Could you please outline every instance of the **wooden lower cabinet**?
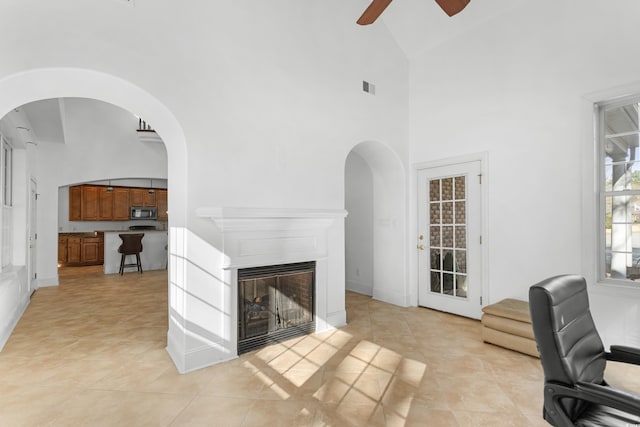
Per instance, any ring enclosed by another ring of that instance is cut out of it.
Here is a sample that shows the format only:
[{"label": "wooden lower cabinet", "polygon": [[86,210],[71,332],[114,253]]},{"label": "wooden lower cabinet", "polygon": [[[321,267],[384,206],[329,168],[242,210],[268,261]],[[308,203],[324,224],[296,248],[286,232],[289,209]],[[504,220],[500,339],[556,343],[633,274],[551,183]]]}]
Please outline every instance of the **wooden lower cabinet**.
[{"label": "wooden lower cabinet", "polygon": [[79,237],[68,237],[67,256],[67,264],[77,264],[81,263],[82,247],[81,243],[82,239]]},{"label": "wooden lower cabinet", "polygon": [[66,264],[68,259],[67,251],[68,245],[68,237],[60,235],[58,241],[58,264]]},{"label": "wooden lower cabinet", "polygon": [[101,265],[104,261],[104,237],[101,232],[96,236],[61,235],[59,236],[58,244],[58,264],[63,265],[71,266],[78,265]]},{"label": "wooden lower cabinet", "polygon": [[81,262],[85,264],[99,264],[99,240],[101,239],[97,238],[82,238],[82,249]]}]

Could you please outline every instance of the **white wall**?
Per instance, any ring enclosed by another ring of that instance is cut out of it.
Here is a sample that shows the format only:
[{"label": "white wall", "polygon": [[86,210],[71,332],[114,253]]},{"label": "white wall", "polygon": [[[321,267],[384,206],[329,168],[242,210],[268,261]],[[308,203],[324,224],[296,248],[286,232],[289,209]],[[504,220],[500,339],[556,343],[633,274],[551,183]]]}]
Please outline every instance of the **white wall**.
[{"label": "white wall", "polygon": [[[592,120],[589,94],[640,81],[640,58],[630,52],[637,52],[636,29],[640,3],[630,0],[607,2],[587,0],[578,3],[527,2],[504,15],[412,60],[410,80],[411,84],[410,118],[412,162],[427,161],[482,151],[488,152],[489,164],[489,234],[484,241],[489,247],[489,303],[508,297],[527,299],[529,286],[549,276],[565,273],[581,273],[593,280],[594,258],[583,259],[584,247],[593,247],[595,226],[588,210],[593,208],[593,162],[583,167],[583,160],[593,153]],[[603,299],[594,292],[594,314],[604,330],[614,329],[620,313],[625,313],[624,324],[639,324],[638,296]],[[618,337],[628,341],[640,341],[627,335]]]},{"label": "white wall", "polygon": [[345,168],[345,208],[348,213],[345,223],[345,253],[346,289],[367,295],[373,295],[373,279],[374,275],[373,254],[373,246],[374,242],[373,233],[374,226],[373,221],[373,178],[371,169],[363,158],[353,150],[347,157]]}]

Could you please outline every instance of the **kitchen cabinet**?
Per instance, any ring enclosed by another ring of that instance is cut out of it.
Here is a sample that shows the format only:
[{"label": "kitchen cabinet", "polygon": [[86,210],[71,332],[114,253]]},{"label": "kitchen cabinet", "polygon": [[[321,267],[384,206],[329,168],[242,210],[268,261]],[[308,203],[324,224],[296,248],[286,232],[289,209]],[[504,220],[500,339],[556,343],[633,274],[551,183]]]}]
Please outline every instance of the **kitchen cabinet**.
[{"label": "kitchen cabinet", "polygon": [[58,241],[58,264],[66,264],[67,262],[67,252],[68,238],[65,236],[59,236]]},{"label": "kitchen cabinet", "polygon": [[82,239],[81,248],[82,246],[81,262],[84,264],[98,264],[100,259],[99,255],[100,243],[101,238],[95,237],[92,238],[86,237]]},{"label": "kitchen cabinet", "polygon": [[160,221],[168,221],[168,195],[167,190],[156,190],[157,210],[157,219]]},{"label": "kitchen cabinet", "polygon": [[82,188],[82,213],[81,215],[83,220],[99,220],[99,191],[102,187],[83,185]]},{"label": "kitchen cabinet", "polygon": [[62,265],[101,265],[104,260],[104,233],[70,233],[68,234],[60,234],[58,238],[58,263]]},{"label": "kitchen cabinet", "polygon": [[113,191],[107,191],[107,186],[85,184],[69,187],[69,221],[130,221],[130,207],[134,206],[151,207],[158,207],[158,220],[168,221],[167,211],[168,207],[166,189],[157,189],[150,193],[148,188],[120,187],[111,187]]},{"label": "kitchen cabinet", "polygon": [[74,186],[69,188],[69,221],[78,221],[82,220],[82,186]]},{"label": "kitchen cabinet", "polygon": [[107,188],[101,188],[98,193],[98,220],[105,221],[109,221],[113,219],[114,213],[114,197],[113,190],[108,192]]},{"label": "kitchen cabinet", "polygon": [[128,220],[130,219],[129,202],[129,188],[123,187],[111,187],[111,191],[107,191],[107,187],[101,187],[98,191],[99,208],[98,211],[98,220],[103,221],[113,221]]},{"label": "kitchen cabinet", "polygon": [[113,215],[112,219],[116,221],[124,220],[125,221],[130,219],[130,189],[126,187],[114,187],[113,196]]},{"label": "kitchen cabinet", "polygon": [[150,194],[149,189],[143,188],[130,188],[130,200],[131,206],[136,206],[153,207],[157,206],[156,190]]},{"label": "kitchen cabinet", "polygon": [[67,264],[78,264],[81,262],[82,250],[81,245],[81,237],[68,237],[67,254]]}]

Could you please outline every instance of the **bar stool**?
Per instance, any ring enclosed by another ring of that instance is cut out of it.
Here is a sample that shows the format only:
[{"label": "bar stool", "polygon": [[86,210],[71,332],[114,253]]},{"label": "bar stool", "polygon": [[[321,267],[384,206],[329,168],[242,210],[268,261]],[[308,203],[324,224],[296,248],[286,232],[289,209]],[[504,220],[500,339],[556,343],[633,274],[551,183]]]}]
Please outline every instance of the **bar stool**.
[{"label": "bar stool", "polygon": [[[122,243],[118,249],[118,252],[121,253],[121,260],[119,274],[123,275],[125,266],[126,267],[136,266],[139,273],[142,274],[143,272],[140,257],[140,253],[143,251],[142,240],[144,233],[138,233],[134,234],[119,234],[119,236],[122,240]],[[126,264],[125,261],[128,255],[136,255],[136,263],[132,263]]]}]

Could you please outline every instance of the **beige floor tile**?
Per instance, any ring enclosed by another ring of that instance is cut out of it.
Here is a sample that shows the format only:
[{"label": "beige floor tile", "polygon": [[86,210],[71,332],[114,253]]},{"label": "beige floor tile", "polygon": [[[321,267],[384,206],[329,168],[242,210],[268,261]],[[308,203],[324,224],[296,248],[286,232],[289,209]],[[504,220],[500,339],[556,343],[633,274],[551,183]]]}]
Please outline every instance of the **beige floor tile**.
[{"label": "beige floor tile", "polygon": [[255,402],[254,400],[202,395],[195,398],[176,418],[171,424],[171,427],[209,427],[213,425],[232,427],[242,425],[249,410]]},{"label": "beige floor tile", "polygon": [[308,426],[312,424],[316,414],[318,403],[314,401],[271,401],[257,400],[250,408],[242,424],[243,427],[249,427],[280,426],[284,427],[301,426]]},{"label": "beige floor tile", "polygon": [[[293,339],[242,355],[231,361],[184,375],[178,373],[166,351],[167,305],[166,271],[104,276],[98,268],[61,269],[59,287],[38,289],[0,356],[0,426],[66,425],[117,426],[127,425],[180,426],[299,426],[470,426],[503,425],[542,426],[542,371],[538,359],[481,342],[480,322],[422,308],[400,308],[353,293],[346,293],[347,327]],[[637,372],[611,365],[606,377],[615,383],[625,383],[629,377],[640,378]],[[640,380],[630,385],[640,388]]]},{"label": "beige floor tile", "polygon": [[334,403],[329,403],[325,404],[319,404],[313,426],[318,427],[342,426],[347,427],[381,427],[386,425],[385,416],[383,409],[380,405],[349,405],[342,403],[338,404]]},{"label": "beige floor tile", "polygon": [[82,425],[91,426],[140,426],[144,425],[155,426],[168,426],[187,406],[194,397],[190,396],[158,393],[143,393],[103,390],[85,390],[64,401],[64,412],[52,420],[52,426],[78,426]]}]

